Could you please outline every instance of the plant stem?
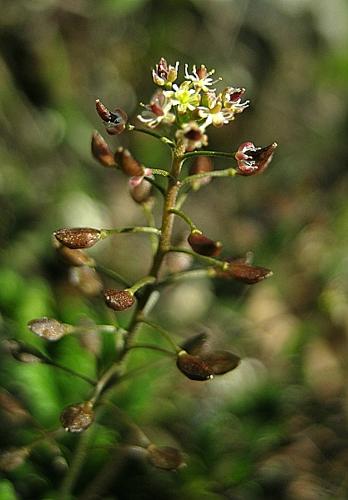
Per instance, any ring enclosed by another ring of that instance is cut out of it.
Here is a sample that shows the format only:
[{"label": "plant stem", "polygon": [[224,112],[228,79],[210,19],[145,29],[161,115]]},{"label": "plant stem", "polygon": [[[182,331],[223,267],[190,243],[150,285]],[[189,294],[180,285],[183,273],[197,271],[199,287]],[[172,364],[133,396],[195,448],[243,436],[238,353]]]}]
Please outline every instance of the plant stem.
[{"label": "plant stem", "polygon": [[96,381],[84,375],[79,373],[72,369],[68,367],[61,365],[54,361],[50,360],[45,363],[51,366],[53,366],[71,375],[81,379],[93,386],[94,386],[98,383]]},{"label": "plant stem", "polygon": [[139,322],[143,323],[149,326],[160,333],[168,342],[173,348],[175,352],[179,352],[181,349],[175,343],[172,339],[170,334],[158,324],[144,317],[139,317]]},{"label": "plant stem", "polygon": [[135,343],[137,344],[132,344],[132,345],[128,347],[128,351],[135,348],[141,348],[155,350],[166,354],[172,357],[176,355],[173,352],[166,349],[160,347],[156,345],[144,343]]},{"label": "plant stem", "polygon": [[156,280],[156,278],[152,276],[147,276],[143,278],[135,283],[130,287],[127,290],[133,294],[135,293],[141,288],[147,285],[147,284],[151,284],[155,282]]},{"label": "plant stem", "polygon": [[155,234],[159,236],[160,236],[161,232],[159,229],[153,227],[145,226],[131,226],[127,227],[120,228],[106,229],[102,229],[101,231],[103,235],[102,238],[105,237],[115,234],[130,233],[148,233]]},{"label": "plant stem", "polygon": [[123,284],[128,287],[130,285],[129,281],[117,272],[115,271],[105,267],[99,264],[95,264],[90,266],[88,266],[95,269],[96,271],[101,273]]},{"label": "plant stem", "polygon": [[134,131],[148,135],[153,137],[167,145],[171,148],[173,149],[175,147],[175,143],[171,140],[168,138],[146,129],[139,128],[128,123],[127,128],[130,131]]},{"label": "plant stem", "polygon": [[181,182],[181,186],[184,186],[193,182],[200,179],[210,177],[232,177],[236,175],[237,171],[233,168],[226,168],[228,169],[218,170],[192,175],[187,177]]},{"label": "plant stem", "polygon": [[206,269],[195,269],[176,273],[166,276],[163,280],[158,283],[159,286],[170,284],[174,282],[183,280],[188,279],[211,278],[215,277],[216,273],[215,268],[208,268]]},{"label": "plant stem", "polygon": [[197,227],[193,222],[185,213],[180,210],[176,208],[172,209],[170,209],[169,212],[178,216],[181,218],[190,226],[191,230],[192,231],[197,230]]},{"label": "plant stem", "polygon": [[212,266],[221,268],[225,271],[228,267],[229,263],[224,261],[221,261],[217,259],[210,257],[201,255],[186,248],[170,247],[167,252],[173,252],[184,253],[190,255],[201,262],[204,263],[208,264]]},{"label": "plant stem", "polygon": [[[152,209],[152,204],[151,204],[147,202],[143,202],[142,205],[143,211],[147,222],[149,227],[155,227],[155,220]],[[153,255],[156,253],[158,246],[158,241],[156,237],[156,235],[151,235],[150,238],[152,251]]]},{"label": "plant stem", "polygon": [[214,151],[205,151],[202,150],[198,151],[188,152],[183,155],[183,161],[187,160],[188,158],[200,156],[217,157],[221,157],[235,159],[235,152],[230,153],[226,152]]},{"label": "plant stem", "polygon": [[155,187],[162,195],[164,198],[166,193],[164,188],[156,182],[153,178],[149,176],[145,176],[144,179],[145,179]]}]

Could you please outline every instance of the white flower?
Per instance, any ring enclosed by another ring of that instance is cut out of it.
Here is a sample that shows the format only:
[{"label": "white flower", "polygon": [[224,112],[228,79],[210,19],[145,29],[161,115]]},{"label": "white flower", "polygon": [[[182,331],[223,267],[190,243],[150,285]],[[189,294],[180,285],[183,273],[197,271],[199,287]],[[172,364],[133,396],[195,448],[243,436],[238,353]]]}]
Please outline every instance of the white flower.
[{"label": "white flower", "polygon": [[171,99],[166,96],[164,91],[158,90],[154,95],[151,100],[150,104],[146,105],[141,105],[146,109],[141,114],[137,116],[140,121],[144,123],[150,128],[155,128],[161,123],[165,123],[170,124],[175,121],[175,115],[169,111],[172,109],[172,103]]},{"label": "white flower", "polygon": [[192,74],[189,74],[188,69],[188,64],[185,64],[185,78],[193,83],[193,86],[198,90],[202,90],[207,93],[210,90],[216,90],[214,89],[209,89],[208,87],[218,82],[221,78],[214,80],[210,77],[215,73],[215,69],[208,71],[204,64],[197,69],[195,65],[193,65]]}]

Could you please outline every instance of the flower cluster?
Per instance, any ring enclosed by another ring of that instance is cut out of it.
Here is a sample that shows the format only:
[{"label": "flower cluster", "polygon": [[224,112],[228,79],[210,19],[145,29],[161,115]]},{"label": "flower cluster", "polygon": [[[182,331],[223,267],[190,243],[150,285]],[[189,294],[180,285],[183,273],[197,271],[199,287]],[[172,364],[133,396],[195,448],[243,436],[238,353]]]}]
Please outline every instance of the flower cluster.
[{"label": "flower cluster", "polygon": [[179,62],[172,66],[162,57],[152,72],[153,82],[160,87],[153,96],[149,104],[142,105],[145,109],[137,118],[151,128],[155,128],[161,125],[175,125],[177,129],[175,136],[178,144],[183,146],[186,151],[192,151],[208,144],[208,138],[205,132],[208,126],[221,127],[235,119],[235,115],[242,112],[249,105],[249,101],[242,101],[246,89],[237,87],[226,87],[218,93],[213,87],[221,78],[214,80],[212,76],[216,70],[208,70],[205,65],[193,66],[190,73],[187,63],[184,70],[184,80],[181,84],[174,83],[178,76]]}]

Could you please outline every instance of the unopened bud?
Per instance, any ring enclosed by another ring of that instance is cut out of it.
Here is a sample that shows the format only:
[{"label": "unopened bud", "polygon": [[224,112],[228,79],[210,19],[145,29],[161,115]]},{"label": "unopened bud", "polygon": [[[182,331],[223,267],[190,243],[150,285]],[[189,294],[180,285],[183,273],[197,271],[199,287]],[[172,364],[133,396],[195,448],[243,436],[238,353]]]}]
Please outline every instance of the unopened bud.
[{"label": "unopened bud", "polygon": [[94,419],[93,404],[88,401],[82,403],[70,405],[64,409],[60,416],[60,420],[63,427],[66,431],[73,432],[81,432],[87,429],[92,423]]},{"label": "unopened bud", "polygon": [[53,233],[56,239],[62,244],[72,249],[78,249],[89,248],[96,244],[101,238],[102,234],[100,230],[92,228],[64,228],[57,231]]},{"label": "unopened bud", "polygon": [[38,319],[34,319],[28,322],[28,328],[35,334],[46,339],[46,340],[55,341],[59,339],[68,333],[71,329],[71,325],[66,325],[60,322],[55,319],[51,319],[46,317],[43,317]]},{"label": "unopened bud", "polygon": [[210,367],[214,375],[221,375],[233,370],[240,364],[240,358],[236,355],[230,352],[226,351],[212,351],[201,356],[204,360]]},{"label": "unopened bud", "polygon": [[229,278],[233,278],[239,281],[249,284],[254,284],[273,275],[272,271],[266,268],[261,267],[257,266],[253,266],[249,264],[238,261],[232,262],[228,266],[227,270],[216,269],[216,277]]},{"label": "unopened bud", "polygon": [[202,381],[214,378],[213,377],[213,372],[211,368],[201,357],[189,354],[184,350],[179,352],[176,363],[179,370],[187,377],[192,380]]},{"label": "unopened bud", "polygon": [[108,145],[101,135],[96,131],[92,134],[91,149],[94,158],[105,167],[115,167],[115,162],[113,154]]},{"label": "unopened bud", "polygon": [[116,135],[122,133],[125,129],[128,117],[124,110],[118,108],[112,113],[98,98],[96,101],[96,108],[97,112],[103,121],[105,125],[107,133],[111,135]]},{"label": "unopened bud", "polygon": [[138,177],[144,175],[144,168],[131,154],[128,150],[120,146],[115,153],[115,159],[117,164],[122,170],[125,174],[131,177],[135,176]]},{"label": "unopened bud", "polygon": [[150,182],[143,178],[140,182],[134,183],[131,182],[134,177],[132,177],[129,182],[129,191],[132,198],[136,203],[143,203],[147,201],[148,201],[151,196],[151,192],[152,186]]},{"label": "unopened bud", "polygon": [[127,290],[105,289],[103,293],[105,302],[107,306],[116,311],[121,311],[125,310],[129,308],[134,304],[135,300],[134,296],[131,292]]},{"label": "unopened bud", "polygon": [[56,249],[59,255],[63,258],[65,262],[73,266],[78,266],[76,267],[85,266],[93,266],[95,263],[94,259],[87,255],[83,250],[79,249],[71,249],[66,246],[61,244],[54,238],[58,245]]},{"label": "unopened bud", "polygon": [[0,470],[7,472],[7,471],[11,471],[23,464],[30,453],[30,449],[26,447],[20,448],[14,448],[0,452]]},{"label": "unopened bud", "polygon": [[156,467],[161,469],[168,470],[177,470],[185,465],[184,459],[182,453],[177,449],[172,447],[164,446],[159,447],[153,444],[150,444],[147,449],[148,454],[148,458],[151,464]]},{"label": "unopened bud", "polygon": [[208,238],[199,232],[197,231],[192,231],[188,238],[188,242],[193,250],[197,253],[201,255],[208,256],[216,256],[220,254],[222,248],[222,244],[218,241],[216,242]]}]

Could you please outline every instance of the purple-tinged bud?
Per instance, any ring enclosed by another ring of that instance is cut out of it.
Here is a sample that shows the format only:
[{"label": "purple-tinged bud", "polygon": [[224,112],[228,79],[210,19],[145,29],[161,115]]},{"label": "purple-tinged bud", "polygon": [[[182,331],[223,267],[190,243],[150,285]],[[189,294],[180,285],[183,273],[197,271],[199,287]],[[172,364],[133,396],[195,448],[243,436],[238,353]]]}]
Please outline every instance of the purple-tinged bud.
[{"label": "purple-tinged bud", "polygon": [[148,458],[151,464],[157,468],[168,470],[177,470],[185,465],[184,458],[181,452],[177,449],[172,447],[164,446],[159,447],[151,443],[147,448]]},{"label": "purple-tinged bud", "polygon": [[207,364],[211,368],[213,375],[221,375],[233,370],[240,364],[240,358],[236,355],[230,352],[226,351],[215,351],[202,354],[202,358]]},{"label": "purple-tinged bud", "polygon": [[82,266],[93,266],[95,263],[94,259],[87,255],[83,250],[79,249],[71,249],[66,246],[62,245],[55,239],[58,245],[56,249],[58,253],[65,261],[67,263],[73,266],[79,267]]},{"label": "purple-tinged bud", "polygon": [[92,423],[94,419],[93,404],[89,401],[81,403],[70,405],[64,409],[60,416],[60,421],[63,427],[66,431],[73,432],[81,432],[87,429]]},{"label": "purple-tinged bud", "polygon": [[201,357],[189,354],[183,350],[178,353],[176,364],[179,370],[187,377],[192,380],[202,381],[214,378],[213,377],[213,372],[211,368]]},{"label": "purple-tinged bud", "polygon": [[169,85],[175,81],[177,77],[179,63],[177,62],[175,66],[169,65],[166,60],[162,57],[159,62],[156,66],[154,70],[152,70],[152,74],[153,80],[155,84],[160,86]]},{"label": "purple-tinged bud", "polygon": [[53,233],[56,239],[62,244],[72,249],[78,249],[89,248],[96,244],[101,238],[102,234],[100,230],[92,228],[63,228]]},{"label": "purple-tinged bud", "polygon": [[30,453],[30,449],[26,447],[19,448],[13,448],[6,450],[0,452],[0,470],[6,472],[11,471],[15,469],[23,464]]},{"label": "purple-tinged bud", "polygon": [[227,278],[227,279],[232,278],[241,281],[248,284],[254,284],[272,276],[273,272],[266,268],[251,265],[243,262],[237,261],[233,261],[229,263],[228,268],[224,270],[216,269],[216,277]]},{"label": "purple-tinged bud", "polygon": [[122,170],[125,174],[131,177],[136,176],[134,177],[144,176],[144,168],[131,154],[128,150],[120,146],[115,153],[115,159],[117,164]]},{"label": "purple-tinged bud", "polygon": [[39,336],[46,339],[46,340],[55,341],[61,338],[65,335],[71,330],[71,326],[61,323],[55,319],[51,319],[46,317],[43,317],[38,319],[34,319],[28,322],[28,327],[30,331]]},{"label": "purple-tinged bud", "polygon": [[118,108],[112,113],[98,98],[96,101],[96,108],[97,112],[103,121],[105,125],[107,133],[111,135],[117,135],[123,132],[125,129],[128,117],[124,110]]},{"label": "purple-tinged bud", "polygon": [[108,307],[116,311],[122,311],[127,309],[131,307],[135,302],[134,296],[131,292],[127,290],[105,289],[103,292],[105,302]]},{"label": "purple-tinged bud", "polygon": [[151,196],[151,194],[152,186],[150,182],[143,178],[142,178],[140,182],[135,182],[137,183],[132,182],[132,179],[139,179],[136,177],[132,177],[129,182],[129,191],[132,198],[135,202],[140,204],[145,202],[148,201]]},{"label": "purple-tinged bud", "polygon": [[108,145],[101,135],[96,131],[92,134],[91,148],[92,154],[97,161],[101,164],[106,167],[116,167],[115,160],[113,154]]},{"label": "purple-tinged bud", "polygon": [[198,231],[194,229],[191,233],[188,238],[188,242],[192,249],[197,253],[201,255],[208,256],[218,256],[222,249],[222,244],[218,241],[216,242],[208,238]]},{"label": "purple-tinged bud", "polygon": [[237,170],[237,174],[241,175],[246,176],[254,175],[262,173],[268,166],[272,160],[273,154],[277,146],[275,142],[263,148],[257,147],[251,142],[246,142],[240,145],[235,155],[237,162],[238,166]]}]

